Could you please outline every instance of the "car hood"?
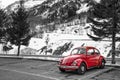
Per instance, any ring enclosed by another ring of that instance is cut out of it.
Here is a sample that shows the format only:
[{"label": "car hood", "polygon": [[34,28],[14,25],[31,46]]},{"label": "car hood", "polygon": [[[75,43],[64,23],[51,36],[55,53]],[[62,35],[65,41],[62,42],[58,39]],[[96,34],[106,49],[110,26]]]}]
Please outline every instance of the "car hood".
[{"label": "car hood", "polygon": [[62,64],[69,65],[70,64],[75,60],[82,57],[82,55],[72,55],[68,56],[64,58],[63,59]]}]

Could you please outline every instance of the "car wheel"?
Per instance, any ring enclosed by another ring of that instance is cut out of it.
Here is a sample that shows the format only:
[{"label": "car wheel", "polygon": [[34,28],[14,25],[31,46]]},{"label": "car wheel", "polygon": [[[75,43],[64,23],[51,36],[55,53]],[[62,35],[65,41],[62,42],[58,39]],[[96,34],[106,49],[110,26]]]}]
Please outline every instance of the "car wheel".
[{"label": "car wheel", "polygon": [[61,68],[58,69],[62,72],[65,72],[65,70]]},{"label": "car wheel", "polygon": [[81,64],[77,71],[79,75],[80,74],[82,75],[85,74],[86,70],[86,65],[83,63],[81,63]]},{"label": "car wheel", "polygon": [[103,59],[100,66],[100,69],[103,69],[105,66],[105,61]]}]

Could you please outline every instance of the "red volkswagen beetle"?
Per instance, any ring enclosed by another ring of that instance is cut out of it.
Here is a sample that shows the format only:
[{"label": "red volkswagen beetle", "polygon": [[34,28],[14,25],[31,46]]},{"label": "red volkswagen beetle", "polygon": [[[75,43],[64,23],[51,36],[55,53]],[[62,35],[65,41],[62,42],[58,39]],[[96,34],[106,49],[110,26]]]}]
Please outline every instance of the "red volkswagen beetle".
[{"label": "red volkswagen beetle", "polygon": [[69,56],[63,58],[59,61],[59,65],[58,66],[60,71],[63,72],[70,70],[73,71],[77,71],[79,75],[80,74],[83,74],[87,71],[85,70],[96,67],[100,68],[104,68],[106,62],[104,57],[101,55],[100,54],[99,50],[94,47],[88,46],[84,46],[86,47],[82,47],[74,48]]}]

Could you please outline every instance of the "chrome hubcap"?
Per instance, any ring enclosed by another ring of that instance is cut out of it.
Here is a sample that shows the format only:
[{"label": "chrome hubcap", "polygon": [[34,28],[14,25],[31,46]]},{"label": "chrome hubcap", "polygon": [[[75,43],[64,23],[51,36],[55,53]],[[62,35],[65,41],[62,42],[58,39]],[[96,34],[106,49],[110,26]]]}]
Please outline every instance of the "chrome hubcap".
[{"label": "chrome hubcap", "polygon": [[104,64],[106,63],[102,62],[102,66],[106,65]]},{"label": "chrome hubcap", "polygon": [[85,67],[83,66],[81,66],[81,71],[84,72],[85,71]]}]

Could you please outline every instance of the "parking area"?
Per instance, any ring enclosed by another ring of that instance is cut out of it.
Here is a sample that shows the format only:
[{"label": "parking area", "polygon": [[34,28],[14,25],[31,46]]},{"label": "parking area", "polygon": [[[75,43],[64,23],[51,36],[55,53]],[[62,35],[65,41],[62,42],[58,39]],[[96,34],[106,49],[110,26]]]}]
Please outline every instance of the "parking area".
[{"label": "parking area", "polygon": [[108,71],[101,74],[97,75],[96,76],[91,78],[90,80],[120,80],[120,68],[114,68],[110,70],[108,70]]},{"label": "parking area", "polygon": [[4,58],[0,58],[0,80],[85,80],[90,78],[95,75],[100,73],[106,70],[111,69],[111,67],[105,67],[105,69],[96,69],[98,68],[89,70],[83,75],[79,75],[75,72],[67,72],[63,73],[58,70],[57,66],[57,62],[49,61],[36,60],[20,59],[16,59]]}]

